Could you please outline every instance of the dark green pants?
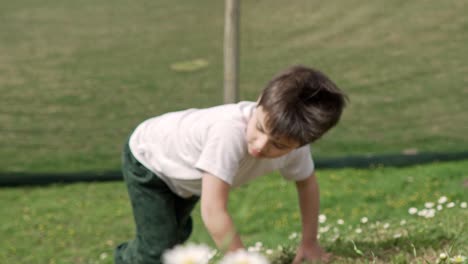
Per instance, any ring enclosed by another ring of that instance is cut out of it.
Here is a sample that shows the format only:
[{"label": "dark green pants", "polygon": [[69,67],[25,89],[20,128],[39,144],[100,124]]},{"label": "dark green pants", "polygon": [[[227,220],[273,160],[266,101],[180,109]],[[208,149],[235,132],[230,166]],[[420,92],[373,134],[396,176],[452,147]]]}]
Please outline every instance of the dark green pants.
[{"label": "dark green pants", "polygon": [[115,264],[155,264],[162,263],[161,256],[164,251],[178,244],[185,242],[190,236],[192,229],[192,220],[190,214],[200,197],[195,197],[187,199],[182,198],[173,193],[159,177],[147,169],[134,158],[129,149],[128,144],[126,144],[123,151],[122,166],[123,173],[131,202],[136,228],[136,237],[131,241],[120,244],[115,251]]}]

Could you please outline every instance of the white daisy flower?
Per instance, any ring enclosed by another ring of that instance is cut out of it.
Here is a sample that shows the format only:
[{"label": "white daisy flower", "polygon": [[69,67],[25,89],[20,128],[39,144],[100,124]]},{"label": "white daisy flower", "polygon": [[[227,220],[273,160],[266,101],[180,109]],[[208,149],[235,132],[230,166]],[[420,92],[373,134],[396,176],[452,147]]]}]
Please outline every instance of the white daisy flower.
[{"label": "white daisy flower", "polygon": [[362,217],[361,219],[361,223],[365,224],[366,223],[368,222],[368,218],[366,217]]},{"label": "white daisy flower", "polygon": [[390,225],[389,223],[385,223],[383,226],[384,229],[388,229]]},{"label": "white daisy flower", "polygon": [[437,212],[433,209],[429,209],[424,216],[426,218],[433,218],[435,216],[435,212]]},{"label": "white daisy flower", "polygon": [[435,216],[436,210],[434,209],[424,209],[418,212],[418,216],[424,217],[427,218],[431,218]]},{"label": "white daisy flower", "polygon": [[204,245],[186,244],[188,245],[179,245],[170,250],[167,250],[163,255],[163,263],[166,264],[207,264],[211,255],[212,251],[208,246]]},{"label": "white daisy flower", "polygon": [[102,253],[101,253],[99,257],[101,261],[102,260],[105,260],[108,256],[108,254],[104,252]]},{"label": "white daisy flower", "polygon": [[448,256],[446,255],[448,254],[442,253],[439,255],[439,259],[444,260],[446,260]]},{"label": "white daisy flower", "polygon": [[319,222],[321,223],[325,223],[327,218],[326,217],[324,214],[320,214],[319,217]]},{"label": "white daisy flower", "polygon": [[409,211],[409,214],[413,215],[417,213],[418,211],[418,209],[414,207],[410,207],[412,208],[409,208],[408,213]]},{"label": "white daisy flower", "polygon": [[362,233],[362,229],[360,228],[358,228],[354,231],[359,234]]},{"label": "white daisy flower", "polygon": [[438,200],[438,203],[441,204],[446,203],[448,200],[449,199],[445,196],[441,196]]},{"label": "white daisy flower", "polygon": [[339,225],[343,225],[344,224],[344,220],[342,219],[338,219],[337,222]]},{"label": "white daisy flower", "polygon": [[455,203],[453,202],[451,202],[447,204],[446,207],[449,208],[453,208],[455,205]]},{"label": "white daisy flower", "polygon": [[255,247],[258,252],[262,250],[263,246],[263,243],[259,241],[255,243]]},{"label": "white daisy flower", "polygon": [[436,207],[438,211],[441,211],[443,208],[443,206],[439,204],[440,205],[436,205],[438,206]]},{"label": "white daisy flower", "polygon": [[428,214],[429,210],[427,209],[423,209],[418,212],[418,216],[424,217]]},{"label": "white daisy flower", "polygon": [[467,208],[467,202],[462,202],[460,205],[461,208]]},{"label": "white daisy flower", "polygon": [[291,240],[292,240],[298,237],[298,234],[295,232],[294,232],[290,234],[288,238]]},{"label": "white daisy flower", "polygon": [[430,202],[426,202],[425,205],[425,207],[429,209],[434,207],[434,203]]},{"label": "white daisy flower", "polygon": [[258,253],[250,252],[248,252],[244,250],[238,250],[238,251],[231,253],[227,254],[221,261],[220,264],[267,264],[269,263],[267,259],[262,255]]},{"label": "white daisy flower", "polygon": [[458,255],[452,258],[450,258],[451,263],[463,263],[465,262],[467,258],[466,257],[461,255]]},{"label": "white daisy flower", "polygon": [[256,248],[252,246],[251,246],[247,248],[247,251],[250,252],[258,252],[257,248]]}]

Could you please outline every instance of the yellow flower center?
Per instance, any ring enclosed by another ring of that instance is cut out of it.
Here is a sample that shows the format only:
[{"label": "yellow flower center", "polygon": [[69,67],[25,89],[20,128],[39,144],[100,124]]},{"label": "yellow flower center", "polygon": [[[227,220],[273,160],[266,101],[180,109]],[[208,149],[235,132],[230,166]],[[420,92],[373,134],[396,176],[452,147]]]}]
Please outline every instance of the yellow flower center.
[{"label": "yellow flower center", "polygon": [[242,259],[237,262],[235,263],[238,264],[250,264],[248,260],[249,259]]},{"label": "yellow flower center", "polygon": [[196,264],[196,261],[192,258],[191,257],[184,259],[184,261],[180,264]]}]

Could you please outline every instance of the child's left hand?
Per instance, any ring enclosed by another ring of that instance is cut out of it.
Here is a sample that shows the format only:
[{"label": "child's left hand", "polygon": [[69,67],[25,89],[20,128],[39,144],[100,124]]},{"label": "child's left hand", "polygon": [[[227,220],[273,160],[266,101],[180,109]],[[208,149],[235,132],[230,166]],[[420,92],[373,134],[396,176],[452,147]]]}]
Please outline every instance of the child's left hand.
[{"label": "child's left hand", "polygon": [[301,243],[297,250],[295,258],[293,261],[293,264],[299,264],[303,262],[304,261],[320,261],[326,263],[328,263],[331,259],[331,254],[326,252],[320,247],[318,243],[313,243],[308,245],[303,243]]}]

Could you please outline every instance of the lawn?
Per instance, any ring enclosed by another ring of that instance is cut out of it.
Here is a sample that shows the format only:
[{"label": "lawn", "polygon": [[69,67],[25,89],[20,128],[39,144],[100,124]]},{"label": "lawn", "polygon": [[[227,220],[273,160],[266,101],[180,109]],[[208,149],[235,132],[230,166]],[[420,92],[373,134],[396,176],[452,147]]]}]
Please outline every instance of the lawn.
[{"label": "lawn", "polygon": [[[408,263],[426,258],[432,262],[442,252],[468,255],[468,238],[467,227],[468,209],[461,207],[463,202],[468,202],[467,182],[468,160],[403,168],[381,167],[366,169],[319,170],[318,175],[321,188],[321,213],[327,218],[320,226],[322,245],[336,255],[337,263],[366,263],[374,255],[379,263]],[[112,250],[119,243],[132,237],[134,228],[131,210],[123,182],[60,185],[46,187],[12,188],[2,189],[0,193],[0,215],[2,215],[0,229],[0,263],[112,263]],[[237,227],[247,245],[251,247],[262,241],[264,249],[272,249],[283,258],[291,257],[289,249],[298,243],[293,233],[300,233],[300,224],[293,184],[287,182],[274,173],[252,184],[233,191],[230,201],[230,209]],[[195,230],[190,242],[213,245],[202,224],[198,208],[194,212]],[[435,216],[431,218],[409,214],[409,209],[415,207],[421,212],[427,202],[434,202]],[[437,210],[438,200],[443,196],[448,197],[441,211]],[[363,252],[364,256],[357,254],[351,241]],[[362,223],[364,217],[368,219],[367,223]],[[277,246],[284,246],[280,252]],[[345,223],[337,224],[339,219]]]},{"label": "lawn", "polygon": [[[121,145],[132,129],[144,119],[164,112],[193,107],[206,107],[222,103],[222,72],[223,1],[189,1],[179,5],[167,0],[133,2],[122,0],[42,1],[23,0],[19,1],[3,1],[0,13],[0,88],[2,99],[0,106],[1,135],[0,140],[0,173],[19,172],[75,172],[113,170],[118,168]],[[313,148],[318,157],[391,154],[411,150],[419,153],[465,151],[468,147],[467,98],[468,54],[468,6],[461,0],[382,1],[318,1],[302,0],[286,5],[281,0],[266,1],[244,1],[241,6],[241,27],[240,88],[241,100],[255,100],[259,91],[276,72],[292,64],[303,64],[317,67],[325,72],[350,95],[351,101],[339,126]],[[182,72],[173,70],[174,64],[199,59],[208,64],[197,71]]]},{"label": "lawn", "polygon": [[[83,0],[3,1],[0,10],[0,178],[22,173],[33,175],[53,173],[65,177],[82,173],[99,176],[106,171],[119,171],[121,146],[131,130],[144,119],[166,112],[193,107],[207,107],[222,103],[223,1],[169,1]],[[292,64],[304,64],[321,69],[349,94],[351,100],[339,125],[311,148],[316,160],[362,156],[369,158],[396,154],[400,161],[441,153],[455,156],[468,150],[468,63],[468,5],[462,0],[387,1],[383,0],[316,1],[298,0],[288,4],[278,0],[243,1],[241,5],[240,100],[255,100],[259,91],[276,72]],[[321,243],[334,254],[338,263],[434,263],[440,253],[468,255],[467,210],[462,202],[468,202],[468,163],[466,159],[405,167],[377,166],[360,169],[348,167],[337,169],[318,168],[322,202]],[[125,187],[121,181],[0,189],[0,263],[111,263],[112,249],[121,241],[131,238],[134,226]],[[298,238],[293,234],[300,231],[294,188],[274,174],[233,192],[230,207],[237,226],[249,247],[261,241],[264,249],[274,249],[273,261],[287,260]],[[213,245],[202,225],[197,208],[194,214],[196,226],[191,242]],[[429,217],[408,214],[412,206],[425,213],[434,208],[435,216]],[[186,70],[180,67],[195,62],[199,62],[199,68]],[[447,197],[447,201],[439,205],[440,197]]]}]

